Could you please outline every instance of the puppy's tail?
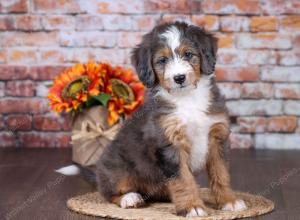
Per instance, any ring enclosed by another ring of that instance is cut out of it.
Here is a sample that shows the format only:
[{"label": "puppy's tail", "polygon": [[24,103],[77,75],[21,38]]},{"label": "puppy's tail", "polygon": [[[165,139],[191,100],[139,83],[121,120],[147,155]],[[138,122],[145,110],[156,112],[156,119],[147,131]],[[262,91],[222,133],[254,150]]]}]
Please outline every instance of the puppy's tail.
[{"label": "puppy's tail", "polygon": [[78,165],[73,165],[75,164],[71,165],[59,168],[60,169],[55,170],[55,172],[62,174],[66,176],[72,176],[81,175],[83,178],[85,180],[90,183],[90,184],[95,185],[97,184],[97,180],[96,176],[95,171],[86,167],[85,167]]}]

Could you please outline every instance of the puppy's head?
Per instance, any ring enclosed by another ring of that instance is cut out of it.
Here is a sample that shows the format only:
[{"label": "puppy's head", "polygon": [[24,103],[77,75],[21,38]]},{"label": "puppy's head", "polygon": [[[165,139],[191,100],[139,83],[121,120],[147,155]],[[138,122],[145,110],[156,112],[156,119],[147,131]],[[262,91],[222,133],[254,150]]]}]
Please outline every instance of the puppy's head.
[{"label": "puppy's head", "polygon": [[170,24],[166,24],[155,27],[152,31],[144,36],[141,44],[134,49],[132,55],[132,62],[135,67],[141,81],[149,88],[159,85],[170,93],[183,90],[196,88],[198,82],[202,76],[213,74],[216,61],[217,41],[214,37],[198,27],[184,23],[177,22]]}]

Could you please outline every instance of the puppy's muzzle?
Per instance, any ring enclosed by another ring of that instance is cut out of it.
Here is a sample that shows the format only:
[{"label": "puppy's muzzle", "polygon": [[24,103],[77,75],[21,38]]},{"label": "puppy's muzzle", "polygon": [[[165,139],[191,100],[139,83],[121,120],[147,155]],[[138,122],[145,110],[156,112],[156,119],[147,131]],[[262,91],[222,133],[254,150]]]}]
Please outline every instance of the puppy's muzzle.
[{"label": "puppy's muzzle", "polygon": [[175,81],[175,83],[182,85],[185,81],[186,80],[186,76],[183,74],[179,74],[181,75],[177,75],[173,77],[174,81]]}]

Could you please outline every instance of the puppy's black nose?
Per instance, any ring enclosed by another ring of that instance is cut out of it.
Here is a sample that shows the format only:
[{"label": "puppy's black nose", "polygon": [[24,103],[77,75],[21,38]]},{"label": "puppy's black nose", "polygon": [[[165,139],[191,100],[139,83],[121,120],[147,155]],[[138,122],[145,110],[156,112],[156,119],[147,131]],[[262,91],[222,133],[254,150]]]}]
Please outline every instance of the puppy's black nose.
[{"label": "puppy's black nose", "polygon": [[183,84],[186,78],[186,76],[182,74],[180,75],[178,75],[174,76],[174,81],[178,84]]}]

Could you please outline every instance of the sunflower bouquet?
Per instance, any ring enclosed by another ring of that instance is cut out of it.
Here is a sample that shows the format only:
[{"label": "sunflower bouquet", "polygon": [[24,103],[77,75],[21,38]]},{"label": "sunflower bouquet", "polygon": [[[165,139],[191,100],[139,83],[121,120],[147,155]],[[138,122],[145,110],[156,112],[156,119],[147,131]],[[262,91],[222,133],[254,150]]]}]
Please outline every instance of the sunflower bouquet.
[{"label": "sunflower bouquet", "polygon": [[123,121],[135,111],[144,102],[144,93],[145,89],[143,85],[132,70],[119,67],[114,67],[107,63],[88,63],[86,64],[79,64],[67,69],[55,78],[54,82],[49,91],[48,97],[51,109],[58,114],[66,114],[72,116],[73,120],[72,134],[73,156],[73,161],[85,166],[94,165],[101,154],[105,146],[112,140],[119,129]]}]

